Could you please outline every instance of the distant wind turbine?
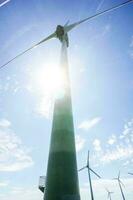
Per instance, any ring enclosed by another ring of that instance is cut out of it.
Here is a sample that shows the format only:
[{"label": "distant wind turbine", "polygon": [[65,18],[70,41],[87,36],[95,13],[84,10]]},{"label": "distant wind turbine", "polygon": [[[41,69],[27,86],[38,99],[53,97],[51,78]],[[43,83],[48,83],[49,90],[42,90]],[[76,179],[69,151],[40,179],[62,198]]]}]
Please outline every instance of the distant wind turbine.
[{"label": "distant wind turbine", "polygon": [[94,200],[94,198],[92,186],[91,178],[90,171],[94,174],[99,178],[101,178],[95,171],[90,168],[89,159],[89,150],[88,152],[87,165],[80,169],[78,170],[81,171],[87,168],[88,170],[88,174],[90,187],[91,199],[92,200]]},{"label": "distant wind turbine", "polygon": [[117,178],[114,178],[114,180],[117,180],[119,185],[120,191],[121,191],[122,199],[125,200],[124,192],[123,191],[122,186],[125,187],[121,180],[120,179],[120,170]]},{"label": "distant wind turbine", "polygon": [[107,191],[108,195],[107,199],[108,198],[110,200],[112,200],[111,195],[111,194],[115,193],[110,191],[106,188],[104,189]]}]

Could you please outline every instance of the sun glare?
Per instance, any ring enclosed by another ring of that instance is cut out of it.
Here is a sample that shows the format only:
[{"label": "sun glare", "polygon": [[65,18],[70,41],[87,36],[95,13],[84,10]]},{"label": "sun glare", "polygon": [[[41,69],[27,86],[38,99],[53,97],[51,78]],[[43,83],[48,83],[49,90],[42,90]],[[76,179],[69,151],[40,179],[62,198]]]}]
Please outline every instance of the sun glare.
[{"label": "sun glare", "polygon": [[41,95],[46,94],[55,97],[57,97],[63,92],[65,83],[65,75],[63,71],[57,66],[52,63],[50,65],[49,63],[47,67],[35,70],[31,75],[32,83],[33,86],[34,84],[34,89]]},{"label": "sun glare", "polygon": [[60,65],[52,62],[47,62],[43,67],[37,68],[32,68],[32,72],[30,69],[29,75],[29,79],[28,83],[27,88],[35,97],[37,101],[36,104],[35,112],[44,116],[47,118],[49,118],[50,117],[52,113],[51,112],[53,109],[54,100],[58,98],[59,99],[63,98],[67,87],[67,83],[66,74],[59,66]]}]

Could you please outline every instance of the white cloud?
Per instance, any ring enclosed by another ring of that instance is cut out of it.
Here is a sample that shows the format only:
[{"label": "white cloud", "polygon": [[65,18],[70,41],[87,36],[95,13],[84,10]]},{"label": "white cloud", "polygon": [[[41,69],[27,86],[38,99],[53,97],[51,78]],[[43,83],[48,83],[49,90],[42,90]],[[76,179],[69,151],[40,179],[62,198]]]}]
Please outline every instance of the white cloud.
[{"label": "white cloud", "polygon": [[9,183],[9,181],[2,181],[4,182],[0,182],[0,189],[2,187],[6,187]]},{"label": "white cloud", "polygon": [[100,140],[96,139],[93,141],[93,144],[95,151],[101,151],[101,144]]},{"label": "white cloud", "polygon": [[[12,187],[6,194],[1,192],[0,197],[1,200],[8,200],[10,196],[10,200],[36,200],[43,199],[43,193],[38,190],[37,186],[33,187]],[[113,195],[114,199],[118,200],[120,197],[119,187],[117,181],[106,179],[99,179],[95,180],[92,180],[93,189],[94,191],[94,195],[96,199],[106,199],[107,197],[107,192],[105,191],[105,187],[114,192],[115,193]],[[132,200],[132,191],[133,179],[122,179],[123,184],[124,182],[125,188],[123,188],[125,195],[126,196],[128,200]],[[81,199],[84,200],[88,199],[88,197],[90,197],[89,185],[88,182],[87,183],[83,183],[80,188]]]},{"label": "white cloud", "polygon": [[120,135],[118,136],[113,135],[108,139],[107,143],[110,144],[107,148],[107,146],[102,148],[100,152],[97,152],[97,150],[95,147],[95,146],[99,145],[98,143],[100,142],[96,141],[95,143],[94,150],[95,153],[94,154],[92,157],[92,159],[96,165],[102,163],[102,164],[111,163],[109,162],[120,160],[118,161],[123,161],[123,165],[126,166],[132,162],[133,152],[133,119],[132,119],[124,125],[124,129]]},{"label": "white cloud", "polygon": [[1,200],[8,200],[10,196],[10,200],[34,200],[43,199],[43,195],[41,191],[38,190],[37,186],[35,187],[28,187],[30,188],[26,187],[28,188],[20,187],[14,187],[10,188],[10,190],[6,192],[6,194],[1,192],[0,197]]},{"label": "white cloud", "polygon": [[23,89],[25,89],[24,84],[21,84],[21,81],[16,79],[16,75],[14,74],[11,75],[13,76],[8,76],[6,77],[4,82],[0,83],[0,91],[2,96],[4,93],[9,93],[10,91],[13,95],[19,91]]},{"label": "white cloud", "polygon": [[101,162],[107,163],[113,161],[117,160],[126,159],[130,158],[133,154],[133,146],[129,145],[128,146],[126,145],[117,145],[114,150],[107,150],[107,152],[103,154],[101,158]]},{"label": "white cloud", "polygon": [[3,127],[7,128],[8,127],[11,125],[10,121],[9,121],[6,119],[1,119],[0,122],[0,128]]},{"label": "white cloud", "polygon": [[21,141],[21,140],[12,130],[10,126],[11,124],[8,120],[4,119],[3,118],[0,122],[1,126],[0,127],[0,171],[18,171],[31,166],[33,165],[33,161],[31,157],[29,155],[29,149],[25,147],[24,146]]},{"label": "white cloud", "polygon": [[111,145],[113,145],[116,141],[117,140],[115,135],[112,135],[108,140],[108,144]]},{"label": "white cloud", "polygon": [[[92,180],[92,182],[94,194],[95,199],[107,199],[107,193],[105,189],[106,188],[110,191],[115,192],[112,195],[112,199],[114,199],[119,200],[121,196],[119,189],[118,182],[114,180],[106,179],[98,179],[96,180]],[[123,184],[124,182],[125,188],[123,188],[123,189],[125,196],[128,200],[132,200],[132,191],[133,179],[128,179],[128,178],[126,179],[122,179]],[[88,181],[87,183],[84,183],[81,187],[81,194],[82,200],[84,200],[88,199],[88,196],[90,196],[89,185]]]},{"label": "white cloud", "polygon": [[86,131],[98,124],[101,120],[101,117],[95,117],[95,118],[88,120],[82,122],[78,127],[80,129],[86,130]]},{"label": "white cloud", "polygon": [[130,162],[128,160],[124,162],[123,165],[124,166],[130,165],[129,164]]},{"label": "white cloud", "polygon": [[2,4],[0,1],[0,7],[1,7],[8,3],[9,2],[11,1],[9,0],[4,0],[6,1],[2,1]]},{"label": "white cloud", "polygon": [[78,135],[76,135],[76,150],[77,152],[81,151],[84,147],[85,143],[85,139]]}]

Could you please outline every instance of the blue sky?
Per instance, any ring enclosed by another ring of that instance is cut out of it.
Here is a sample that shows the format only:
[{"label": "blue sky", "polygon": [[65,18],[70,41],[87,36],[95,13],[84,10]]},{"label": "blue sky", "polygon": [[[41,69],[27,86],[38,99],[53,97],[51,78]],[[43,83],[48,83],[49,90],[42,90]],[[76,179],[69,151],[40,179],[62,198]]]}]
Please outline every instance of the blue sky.
[{"label": "blue sky", "polygon": [[[87,151],[90,150],[91,155],[90,160],[92,168],[100,174],[104,179],[98,180],[92,175],[93,183],[95,194],[95,199],[106,199],[107,195],[104,186],[115,192],[113,196],[115,200],[120,200],[121,198],[117,182],[110,180],[117,176],[119,170],[121,170],[121,177],[125,185],[124,192],[128,200],[132,200],[133,192],[133,180],[131,176],[127,175],[128,171],[133,172],[133,108],[132,104],[133,100],[133,28],[132,24],[133,18],[133,3],[115,11],[114,11],[82,25],[69,34],[70,46],[68,50],[73,104],[73,110],[77,151],[78,169],[86,164]],[[0,71],[0,178],[0,196],[1,200],[6,200],[10,197],[11,200],[23,199],[28,200],[35,200],[42,199],[42,194],[37,190],[39,176],[46,173],[49,145],[51,130],[53,102],[56,91],[55,86],[56,79],[53,79],[53,73],[57,75],[60,56],[60,44],[58,40],[51,40],[18,59]],[[70,3],[66,0],[32,0],[28,1],[24,0],[10,0],[0,6],[0,21],[1,25],[0,50],[0,65],[27,48],[28,48],[55,30],[57,24],[65,24],[68,19],[72,23],[83,18],[114,5],[114,1],[94,0],[93,3],[89,0],[78,1],[74,0]],[[79,178],[82,200],[88,199],[89,191],[87,172],[84,171],[79,174]],[[116,0],[115,5],[124,1]]]}]

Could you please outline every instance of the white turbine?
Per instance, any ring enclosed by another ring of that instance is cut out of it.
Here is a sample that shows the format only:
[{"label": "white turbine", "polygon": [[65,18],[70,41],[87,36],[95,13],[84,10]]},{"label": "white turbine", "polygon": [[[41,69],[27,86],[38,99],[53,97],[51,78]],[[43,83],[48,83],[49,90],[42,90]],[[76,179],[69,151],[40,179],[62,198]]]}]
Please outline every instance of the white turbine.
[{"label": "white turbine", "polygon": [[107,198],[110,200],[112,200],[111,195],[111,194],[115,193],[110,191],[106,188],[104,189],[106,190],[108,194]]},{"label": "white turbine", "polygon": [[69,43],[68,38],[68,31],[69,33],[72,29],[85,22],[93,19],[104,14],[117,9],[125,5],[133,2],[133,0],[129,0],[127,1],[126,1],[122,3],[105,10],[97,13],[84,19],[72,24],[68,25],[69,21],[63,26],[59,25],[57,26],[56,31],[51,34],[47,37],[37,43],[31,47],[17,55],[15,57],[8,61],[4,64],[0,66],[0,69],[7,65],[13,61],[17,58],[21,56],[31,50],[37,47],[41,44],[53,38],[57,38],[61,41],[62,45],[64,40],[68,48]]},{"label": "white turbine", "polygon": [[88,153],[87,162],[86,166],[85,166],[82,168],[78,170],[81,171],[87,168],[88,170],[89,183],[90,187],[91,199],[92,200],[94,200],[94,196],[93,191],[92,184],[90,171],[94,174],[99,178],[101,178],[95,171],[90,168],[89,159],[89,150]]},{"label": "white turbine", "polygon": [[126,200],[124,194],[122,187],[122,186],[125,187],[123,183],[120,179],[120,172],[119,170],[118,177],[113,179],[113,180],[117,180],[119,185],[120,190],[122,197],[123,200]]}]

